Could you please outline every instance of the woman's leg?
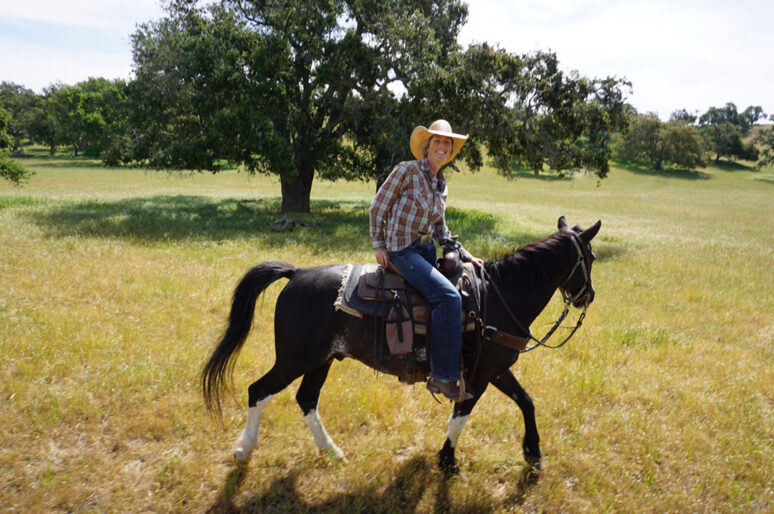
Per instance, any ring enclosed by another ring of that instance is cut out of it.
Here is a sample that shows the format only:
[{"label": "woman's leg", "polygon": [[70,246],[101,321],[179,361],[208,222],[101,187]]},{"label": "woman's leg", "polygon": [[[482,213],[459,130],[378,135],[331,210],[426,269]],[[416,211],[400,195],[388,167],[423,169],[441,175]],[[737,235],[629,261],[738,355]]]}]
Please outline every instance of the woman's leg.
[{"label": "woman's leg", "polygon": [[435,250],[431,242],[429,246],[413,244],[400,252],[390,252],[390,261],[410,284],[415,288],[432,304],[429,359],[433,378],[454,382],[458,379],[460,362],[461,330],[461,298],[455,287],[428,261],[435,261]]}]

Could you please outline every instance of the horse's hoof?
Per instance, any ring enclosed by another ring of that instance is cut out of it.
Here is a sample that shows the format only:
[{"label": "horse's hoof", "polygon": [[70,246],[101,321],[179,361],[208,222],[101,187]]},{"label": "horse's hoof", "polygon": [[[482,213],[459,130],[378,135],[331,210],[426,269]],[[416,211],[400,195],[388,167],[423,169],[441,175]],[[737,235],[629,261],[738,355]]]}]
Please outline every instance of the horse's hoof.
[{"label": "horse's hoof", "polygon": [[338,446],[334,445],[330,447],[323,450],[329,456],[334,459],[342,462],[343,463],[347,463],[348,461],[343,451],[338,447]]},{"label": "horse's hoof", "polygon": [[446,476],[454,475],[458,474],[459,470],[458,466],[456,464],[456,460],[453,454],[451,454],[443,450],[438,454],[439,458],[439,468]]},{"label": "horse's hoof", "polygon": [[251,455],[251,451],[244,448],[237,448],[234,452],[234,457],[235,461],[238,465],[242,465],[246,464],[249,460]]},{"label": "horse's hoof", "polygon": [[539,451],[530,451],[528,447],[524,447],[523,452],[524,458],[527,463],[532,469],[539,470],[541,469],[542,456]]}]

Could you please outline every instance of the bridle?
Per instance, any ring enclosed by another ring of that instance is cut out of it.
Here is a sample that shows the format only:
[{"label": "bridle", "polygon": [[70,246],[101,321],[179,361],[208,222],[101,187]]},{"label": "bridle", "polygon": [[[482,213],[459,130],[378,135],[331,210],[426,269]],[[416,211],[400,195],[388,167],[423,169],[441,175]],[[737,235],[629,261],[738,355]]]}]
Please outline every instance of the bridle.
[{"label": "bridle", "polygon": [[[483,312],[483,319],[479,318],[482,334],[485,339],[492,340],[505,339],[520,340],[524,342],[524,346],[520,348],[515,347],[513,343],[506,345],[516,349],[522,354],[541,346],[553,349],[559,348],[568,342],[581,326],[587,311],[588,301],[586,301],[575,326],[567,337],[557,345],[548,345],[547,342],[564,320],[569,312],[570,306],[584,295],[588,294],[590,283],[590,270],[592,258],[587,253],[586,249],[575,232],[571,232],[573,244],[577,252],[578,257],[575,264],[567,277],[559,286],[564,302],[564,309],[560,316],[544,336],[539,340],[534,337],[529,329],[524,327],[509,308],[505,299],[496,284],[492,281],[487,280],[485,268],[481,267],[482,286],[484,290],[482,297],[484,301]],[[511,322],[525,334],[527,334],[527,338],[521,338],[507,334],[493,326],[485,324],[486,315],[485,290],[487,281],[494,291]],[[580,290],[573,295],[567,291],[565,287],[579,269],[582,270],[584,282]],[[525,343],[530,340],[536,343],[530,346]]]}]

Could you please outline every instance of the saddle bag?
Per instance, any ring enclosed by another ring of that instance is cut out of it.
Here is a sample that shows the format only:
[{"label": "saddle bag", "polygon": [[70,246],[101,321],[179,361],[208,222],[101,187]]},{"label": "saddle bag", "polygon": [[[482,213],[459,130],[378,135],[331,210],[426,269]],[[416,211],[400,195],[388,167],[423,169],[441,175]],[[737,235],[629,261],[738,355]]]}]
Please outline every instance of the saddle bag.
[{"label": "saddle bag", "polygon": [[395,355],[403,355],[412,352],[414,330],[407,288],[406,284],[402,277],[391,273],[387,273],[381,268],[372,264],[367,264],[358,284],[358,296],[363,299],[383,302],[391,304],[385,320],[385,335],[390,352]]}]

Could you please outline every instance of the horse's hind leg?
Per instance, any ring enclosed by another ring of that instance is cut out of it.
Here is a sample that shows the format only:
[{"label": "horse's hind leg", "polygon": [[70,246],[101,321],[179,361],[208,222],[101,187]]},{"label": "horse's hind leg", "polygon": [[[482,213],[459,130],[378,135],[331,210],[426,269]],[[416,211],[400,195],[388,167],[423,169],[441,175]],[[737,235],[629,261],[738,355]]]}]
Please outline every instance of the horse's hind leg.
[{"label": "horse's hind leg", "polygon": [[290,384],[301,373],[291,376],[278,370],[276,363],[273,368],[257,381],[250,385],[248,389],[249,399],[246,426],[234,445],[234,458],[241,463],[246,463],[249,459],[252,452],[257,445],[260,419],[264,408],[273,395],[277,394]]},{"label": "horse's hind leg", "polygon": [[304,415],[307,423],[314,437],[316,443],[321,450],[328,451],[337,458],[341,459],[345,459],[344,453],[333,441],[325,429],[320,419],[318,412],[318,406],[320,391],[326,379],[333,360],[329,360],[322,365],[305,373],[296,396],[296,399]]},{"label": "horse's hind leg", "polygon": [[528,464],[534,467],[540,467],[541,453],[539,445],[539,436],[536,425],[534,405],[531,398],[510,371],[506,372],[491,380],[492,384],[509,397],[515,401],[521,410],[523,415],[525,427],[525,433],[522,446],[524,457]]}]

